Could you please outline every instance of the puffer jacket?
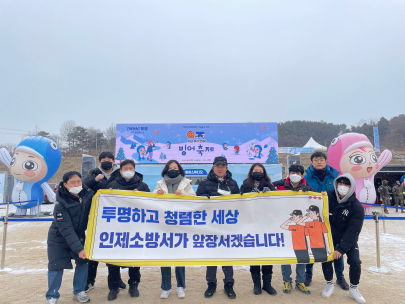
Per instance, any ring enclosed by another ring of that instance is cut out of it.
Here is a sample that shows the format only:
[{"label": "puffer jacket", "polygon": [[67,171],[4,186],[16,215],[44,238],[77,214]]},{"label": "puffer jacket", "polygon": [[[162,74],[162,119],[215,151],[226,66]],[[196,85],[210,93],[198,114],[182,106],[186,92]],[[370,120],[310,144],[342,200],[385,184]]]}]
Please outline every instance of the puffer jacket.
[{"label": "puffer jacket", "polygon": [[109,189],[110,188],[116,190],[133,190],[137,189],[139,191],[146,192],[150,192],[150,190],[147,184],[143,182],[143,175],[137,172],[136,171],[134,176],[131,180],[127,181],[119,174],[119,176],[107,184],[107,188]]},{"label": "puffer jacket", "polygon": [[324,192],[330,189],[333,189],[333,181],[339,176],[340,172],[332,167],[328,165],[325,166],[326,174],[322,182],[317,175],[315,170],[311,164],[305,171],[304,179],[305,179],[307,183],[315,189],[315,192]]},{"label": "puffer jacket", "polygon": [[67,189],[63,186],[63,182],[61,182],[56,196],[56,200],[54,210],[54,219],[49,229],[47,242],[48,248],[48,261],[49,259],[48,270],[55,271],[65,269],[74,269],[70,259],[75,259],[78,266],[83,265],[88,261],[79,258],[78,253],[84,249],[85,237],[85,232],[87,228],[89,214],[94,193],[92,190],[84,186],[78,197],[71,195]]},{"label": "puffer jacket", "polygon": [[103,173],[100,168],[97,168],[89,170],[87,177],[84,179],[83,184],[94,191],[95,193],[100,189],[108,189],[107,185],[119,176],[121,176],[120,173],[120,169],[119,165],[115,164],[113,166],[113,171],[109,179],[108,179],[104,176],[103,180],[97,181],[96,180],[96,176]]},{"label": "puffer jacket", "polygon": [[[196,194],[191,185],[191,180],[188,179],[184,177],[181,181],[177,189],[181,191],[181,194],[186,195],[196,196]],[[157,185],[153,192],[156,193],[161,190],[165,193],[163,194],[168,194],[168,188],[164,179],[157,181]]]},{"label": "puffer jacket", "polygon": [[227,171],[223,181],[219,181],[213,170],[211,169],[207,176],[206,180],[201,181],[197,189],[196,196],[222,196],[218,191],[218,189],[229,191],[233,194],[239,194],[240,192],[238,185],[236,181],[232,179],[232,174],[229,170]]},{"label": "puffer jacket", "polygon": [[351,184],[349,191],[343,199],[338,196],[337,187],[337,181],[334,182],[334,189],[332,189],[327,191],[329,206],[329,219],[335,250],[339,251],[341,254],[345,254],[358,240],[360,232],[361,232],[364,220],[364,209],[363,207],[356,197],[355,188],[355,179],[349,174],[343,174],[342,176],[346,177],[350,180]]},{"label": "puffer jacket", "polygon": [[310,185],[308,184],[304,178],[300,181],[297,187],[293,187],[290,180],[289,176],[285,179],[284,184],[278,183],[277,184],[276,188],[281,191],[284,190],[300,191],[301,190],[305,192],[306,191],[312,191],[316,192],[314,188]]},{"label": "puffer jacket", "polygon": [[[276,189],[272,183],[271,182],[269,183],[263,179],[262,180],[259,185],[258,188],[259,191],[263,192],[263,188],[269,188],[271,192],[272,191],[276,191]],[[245,179],[241,187],[240,188],[240,192],[241,194],[246,193],[250,193],[254,190],[253,189],[249,184],[248,179]]]}]

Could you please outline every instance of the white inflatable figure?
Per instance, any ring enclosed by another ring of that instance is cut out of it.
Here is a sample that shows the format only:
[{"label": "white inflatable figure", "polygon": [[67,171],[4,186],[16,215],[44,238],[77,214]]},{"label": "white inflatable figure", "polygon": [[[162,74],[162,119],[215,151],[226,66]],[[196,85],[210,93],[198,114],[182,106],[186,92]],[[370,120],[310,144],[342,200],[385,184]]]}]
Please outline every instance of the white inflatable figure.
[{"label": "white inflatable figure", "polygon": [[[14,177],[14,186],[12,194],[12,201],[17,208],[15,215],[26,215],[29,208],[30,214],[35,216],[40,210],[40,206],[44,199],[44,191],[50,202],[55,202],[56,196],[50,187],[47,182],[58,170],[61,162],[61,153],[59,148],[55,142],[47,138],[39,136],[25,138],[17,147],[13,159],[5,148],[0,149],[0,161],[8,167],[10,172]],[[36,207],[39,199],[39,208]]]}]

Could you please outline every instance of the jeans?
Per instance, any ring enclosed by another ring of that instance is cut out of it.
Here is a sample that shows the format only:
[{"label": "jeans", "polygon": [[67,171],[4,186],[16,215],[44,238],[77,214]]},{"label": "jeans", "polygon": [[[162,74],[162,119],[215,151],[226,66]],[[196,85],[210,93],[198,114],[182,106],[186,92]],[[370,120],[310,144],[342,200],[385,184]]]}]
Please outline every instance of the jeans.
[{"label": "jeans", "polygon": [[[298,283],[303,283],[305,280],[305,268],[306,264],[296,264],[296,278],[295,282]],[[292,277],[291,279],[292,270],[291,265],[281,265],[281,269],[284,283],[285,282],[291,282],[292,284]]]},{"label": "jeans", "polygon": [[[171,284],[171,267],[161,267],[162,280],[161,289],[167,291],[167,290],[171,290],[172,285]],[[175,271],[177,283],[177,287],[181,287],[186,288],[185,281],[185,267],[175,267]]]},{"label": "jeans", "polygon": [[[347,258],[347,262],[349,265],[349,273],[350,283],[354,285],[358,285],[360,280],[361,272],[361,261],[359,255],[359,247],[357,243],[355,243],[348,251],[346,254]],[[332,261],[328,262],[322,263],[322,268],[324,275],[326,281],[330,281],[333,280],[333,270]],[[342,260],[343,256],[343,254],[341,258]]]},{"label": "jeans", "polygon": [[[216,274],[217,270],[217,266],[207,266],[206,275],[207,284],[208,283],[213,283],[217,284]],[[233,274],[233,266],[222,266],[222,270],[223,270],[225,276],[224,281],[224,283],[234,283]]]},{"label": "jeans", "polygon": [[[110,290],[114,289],[118,289],[119,287],[120,277],[121,279],[120,271],[121,267],[119,266],[108,264],[108,286]],[[128,284],[130,285],[133,283],[138,282],[139,284],[141,276],[140,271],[140,267],[128,267],[128,271],[129,277]]]},{"label": "jeans", "polygon": [[[344,277],[343,270],[344,272],[344,264],[343,255],[342,257],[336,260],[334,260],[334,264],[336,276],[338,279]],[[313,274],[313,264],[307,264],[306,267],[306,275],[312,278]]]},{"label": "jeans", "polygon": [[[46,294],[46,300],[53,298],[59,299],[60,296],[59,291],[62,282],[63,270],[57,271],[48,271],[48,290]],[[87,281],[88,267],[87,263],[83,265],[75,267],[75,270],[73,282],[73,291],[74,295],[75,295],[85,290],[86,285]]]}]

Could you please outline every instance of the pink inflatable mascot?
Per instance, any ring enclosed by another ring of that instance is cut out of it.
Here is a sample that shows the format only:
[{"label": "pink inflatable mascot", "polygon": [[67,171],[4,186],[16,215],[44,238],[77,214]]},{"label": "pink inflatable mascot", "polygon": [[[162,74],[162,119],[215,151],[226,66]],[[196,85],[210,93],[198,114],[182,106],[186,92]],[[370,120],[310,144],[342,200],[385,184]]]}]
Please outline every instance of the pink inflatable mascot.
[{"label": "pink inflatable mascot", "polygon": [[[354,177],[356,184],[356,198],[362,203],[374,204],[376,199],[376,191],[374,185],[374,177],[378,171],[390,162],[392,158],[392,153],[388,150],[383,151],[378,159],[376,155],[372,144],[365,135],[356,133],[347,133],[333,139],[328,151],[329,164],[334,168],[340,171],[340,175],[345,173],[349,173]],[[366,215],[372,215],[371,206],[367,205],[363,205]]]}]

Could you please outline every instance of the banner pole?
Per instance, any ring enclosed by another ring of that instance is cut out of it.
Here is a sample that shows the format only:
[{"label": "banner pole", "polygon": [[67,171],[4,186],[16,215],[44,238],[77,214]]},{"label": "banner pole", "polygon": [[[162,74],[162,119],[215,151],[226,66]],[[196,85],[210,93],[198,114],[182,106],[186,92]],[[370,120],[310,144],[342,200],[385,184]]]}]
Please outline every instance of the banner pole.
[{"label": "banner pole", "polygon": [[[381,205],[382,211],[381,216],[386,216],[384,214],[384,210],[383,203]],[[383,229],[384,235],[386,232],[385,225],[385,221],[383,221]]]},{"label": "banner pole", "polygon": [[376,244],[377,262],[377,267],[379,270],[380,266],[380,241],[379,236],[380,238],[379,231],[379,217],[377,213],[375,217],[376,229]]},{"label": "banner pole", "polygon": [[39,199],[37,199],[37,218],[39,218]]},{"label": "banner pole", "polygon": [[9,203],[9,201],[7,204],[6,215],[3,219],[4,226],[3,229],[3,238],[2,247],[1,264],[1,270],[4,270],[5,263],[6,245],[7,230],[8,224],[8,223]]}]

